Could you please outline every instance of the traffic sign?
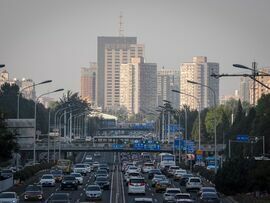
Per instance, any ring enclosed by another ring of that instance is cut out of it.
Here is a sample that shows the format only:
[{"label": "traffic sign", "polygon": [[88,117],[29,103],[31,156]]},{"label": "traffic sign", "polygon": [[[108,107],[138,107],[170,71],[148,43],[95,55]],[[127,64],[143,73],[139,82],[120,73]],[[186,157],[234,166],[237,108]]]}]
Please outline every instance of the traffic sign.
[{"label": "traffic sign", "polygon": [[202,155],[198,155],[197,153],[196,158],[196,160],[202,160]]},{"label": "traffic sign", "polygon": [[248,142],[249,140],[249,136],[247,135],[237,135],[236,140],[240,142]]},{"label": "traffic sign", "polygon": [[112,144],[112,148],[115,149],[122,149],[123,148],[123,144]]},{"label": "traffic sign", "polygon": [[196,151],[197,156],[198,155],[202,155],[203,153],[203,151],[199,149]]}]

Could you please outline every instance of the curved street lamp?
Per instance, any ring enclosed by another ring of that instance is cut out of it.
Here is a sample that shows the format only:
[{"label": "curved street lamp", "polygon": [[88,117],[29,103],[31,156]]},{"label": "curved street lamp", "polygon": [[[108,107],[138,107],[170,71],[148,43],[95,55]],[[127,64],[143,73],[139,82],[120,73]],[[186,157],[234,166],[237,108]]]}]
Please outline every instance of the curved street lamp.
[{"label": "curved street lamp", "polygon": [[20,108],[19,107],[20,101],[19,103],[20,97],[20,96],[23,90],[33,87],[44,84],[52,82],[52,80],[45,80],[45,81],[35,84],[35,83],[32,85],[26,87],[22,89],[18,92],[17,99],[17,119],[19,119]]},{"label": "curved street lamp", "polygon": [[34,128],[34,140],[33,155],[33,163],[35,166],[36,158],[36,119],[37,109],[37,105],[39,98],[40,98],[46,95],[53,93],[59,92],[65,90],[61,88],[62,89],[59,89],[49,92],[42,94],[36,98],[35,103],[35,108],[34,121],[35,119]]},{"label": "curved street lamp", "polygon": [[5,67],[5,64],[0,64],[0,68],[1,68]]},{"label": "curved street lamp", "polygon": [[[217,121],[216,114],[213,115],[215,115],[214,118],[214,140],[215,140],[214,147],[215,149],[214,148],[215,154],[214,152],[215,156],[215,173],[217,173]],[[189,80],[187,80],[187,82],[195,85],[199,85],[207,88],[213,93],[214,99],[214,106],[216,109],[216,95],[215,91],[211,87],[198,82],[193,81]]]}]

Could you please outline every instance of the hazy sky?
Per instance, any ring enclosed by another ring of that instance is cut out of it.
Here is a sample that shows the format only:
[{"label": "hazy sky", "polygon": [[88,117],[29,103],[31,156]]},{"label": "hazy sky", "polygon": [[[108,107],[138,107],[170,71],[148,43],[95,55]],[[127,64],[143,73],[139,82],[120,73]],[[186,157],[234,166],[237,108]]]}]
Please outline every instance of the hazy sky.
[{"label": "hazy sky", "polygon": [[[30,78],[37,82],[49,79],[54,80],[51,84],[37,89],[38,94],[58,88],[70,89],[75,92],[80,90],[80,67],[84,66],[88,67],[90,61],[96,61],[97,55],[97,36],[117,36],[120,11],[123,15],[125,36],[136,36],[139,43],[145,44],[147,62],[157,63],[159,68],[163,66],[178,69],[181,63],[192,61],[192,56],[199,55],[207,56],[209,61],[220,63],[220,73],[244,72],[232,67],[233,62],[250,66],[254,59],[258,62],[259,67],[270,66],[270,0],[264,0],[143,0],[125,0],[121,1],[117,0],[6,0],[0,0],[0,62],[5,64],[12,77],[21,78]],[[222,78],[220,82],[220,95],[231,94],[234,89],[239,89],[238,79]]]}]

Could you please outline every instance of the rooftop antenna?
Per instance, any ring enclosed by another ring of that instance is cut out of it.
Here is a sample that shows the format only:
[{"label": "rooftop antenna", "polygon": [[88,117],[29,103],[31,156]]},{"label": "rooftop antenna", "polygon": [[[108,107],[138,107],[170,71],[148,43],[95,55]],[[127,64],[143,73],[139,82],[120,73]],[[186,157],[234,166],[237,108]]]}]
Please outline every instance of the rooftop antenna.
[{"label": "rooftop antenna", "polygon": [[119,36],[122,37],[124,36],[123,20],[123,16],[121,11],[119,18]]}]

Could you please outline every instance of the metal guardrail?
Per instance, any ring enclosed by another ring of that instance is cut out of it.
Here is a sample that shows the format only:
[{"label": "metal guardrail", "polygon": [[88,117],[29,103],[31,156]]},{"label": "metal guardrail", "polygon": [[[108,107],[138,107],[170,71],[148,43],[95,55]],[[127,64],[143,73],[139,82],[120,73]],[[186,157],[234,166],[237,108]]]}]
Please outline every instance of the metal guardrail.
[{"label": "metal guardrail", "polygon": [[13,186],[14,182],[13,180],[13,176],[7,179],[3,179],[5,180],[0,181],[0,192],[4,191],[8,189]]}]

